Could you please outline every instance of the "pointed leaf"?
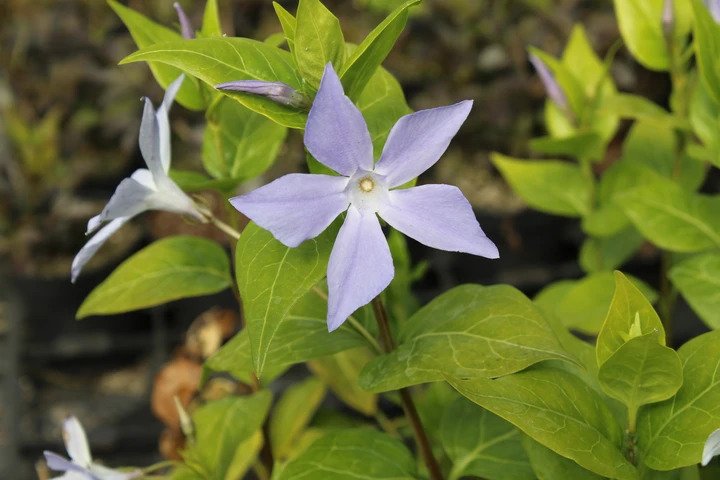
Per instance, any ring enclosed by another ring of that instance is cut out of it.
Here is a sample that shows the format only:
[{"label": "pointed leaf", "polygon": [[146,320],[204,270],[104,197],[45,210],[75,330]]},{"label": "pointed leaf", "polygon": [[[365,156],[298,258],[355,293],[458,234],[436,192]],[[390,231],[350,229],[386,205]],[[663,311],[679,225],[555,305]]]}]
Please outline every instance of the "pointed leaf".
[{"label": "pointed leaf", "polygon": [[201,29],[200,31],[203,37],[221,37],[223,34],[217,0],[206,0]]},{"label": "pointed leaf", "polygon": [[312,89],[317,90],[324,70],[327,63],[332,63],[336,71],[340,71],[343,65],[345,53],[345,43],[339,21],[319,0],[300,0],[296,14],[297,18],[294,39],[294,47],[293,51],[298,70]]},{"label": "pointed leaf", "polygon": [[288,45],[290,52],[294,52],[294,42],[296,27],[296,18],[278,3],[273,0],[273,6],[283,31],[284,36]]},{"label": "pointed leaf", "polygon": [[159,240],[138,252],[126,260],[104,281],[93,290],[80,307],[77,313],[78,319],[93,315],[107,315],[151,307],[182,298],[213,294],[223,290],[231,285],[229,261],[223,248],[215,242],[202,238],[190,236],[176,236]]},{"label": "pointed leaf", "polygon": [[270,438],[274,457],[278,459],[284,459],[288,457],[303,431],[307,426],[325,396],[326,390],[325,385],[318,379],[312,377],[288,387],[273,409],[269,425]]},{"label": "pointed leaf", "polygon": [[538,480],[556,480],[561,479],[584,480],[602,480],[604,478],[581,467],[575,462],[558,454],[527,436],[523,437],[523,445]]},{"label": "pointed leaf", "polygon": [[625,42],[633,56],[644,66],[652,70],[667,70],[669,66],[669,57],[666,40],[662,28],[662,16],[664,0],[614,0],[615,10],[618,20],[620,31]]},{"label": "pointed leaf", "polygon": [[720,254],[713,253],[692,256],[682,261],[673,267],[669,272],[670,279],[700,318],[710,327],[714,329],[720,329]]}]

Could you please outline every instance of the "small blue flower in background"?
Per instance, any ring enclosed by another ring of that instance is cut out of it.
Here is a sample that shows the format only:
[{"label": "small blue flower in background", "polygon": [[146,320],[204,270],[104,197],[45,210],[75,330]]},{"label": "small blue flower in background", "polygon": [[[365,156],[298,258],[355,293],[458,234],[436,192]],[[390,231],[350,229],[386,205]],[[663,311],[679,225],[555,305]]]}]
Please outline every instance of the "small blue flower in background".
[{"label": "small blue flower in background", "polygon": [[177,1],[172,5],[176,11],[180,25],[183,38],[188,39],[194,39],[195,35],[190,21],[183,9],[181,5]]},{"label": "small blue flower in background", "polygon": [[473,102],[465,101],[449,106],[419,111],[401,118],[392,128],[379,161],[373,165],[373,147],[367,126],[360,111],[344,93],[341,83],[332,66],[327,64],[318,92],[308,116],[304,139],[307,150],[320,162],[341,175],[289,174],[245,195],[234,197],[229,201],[241,212],[270,232],[286,246],[295,247],[325,230],[337,216],[348,211],[335,243],[329,261],[327,277],[329,293],[327,323],[329,331],[335,330],[358,308],[368,303],[388,286],[394,275],[392,257],[376,213],[394,228],[426,245],[443,250],[464,252],[491,258],[498,258],[497,247],[482,231],[467,200],[457,187],[446,185],[426,185],[404,189],[395,189],[418,176],[437,162],[469,114]]},{"label": "small blue flower in background", "polygon": [[720,23],[720,0],[703,0],[714,20],[718,23]]},{"label": "small blue flower in background", "polygon": [[[184,78],[182,75],[168,86],[162,103],[156,112],[151,101],[146,98],[139,136],[140,149],[148,169],[138,169],[132,175],[121,182],[103,211],[88,222],[88,234],[98,230],[96,234],[87,242],[74,258],[71,271],[71,280],[75,281],[84,266],[109,237],[133,217],[147,210],[161,210],[188,215],[204,222],[204,217],[197,209],[194,203],[168,175],[171,158],[170,131],[168,113],[174,98]],[[103,228],[99,227],[105,222],[109,222]]]},{"label": "small blue flower in background", "polygon": [[567,98],[561,87],[545,63],[537,56],[533,54],[529,54],[529,60],[536,70],[543,84],[548,97],[564,112],[571,112]]},{"label": "small blue flower in background", "polygon": [[701,462],[701,466],[707,466],[714,457],[720,454],[720,429],[717,429],[709,435],[704,445]]},{"label": "small blue flower in background", "polygon": [[53,452],[45,451],[44,455],[48,466],[51,470],[66,472],[62,475],[52,480],[130,480],[142,477],[142,472],[138,471],[124,472],[108,468],[93,462],[85,432],[82,426],[76,417],[72,416],[66,419],[63,425],[63,438],[70,460]]}]

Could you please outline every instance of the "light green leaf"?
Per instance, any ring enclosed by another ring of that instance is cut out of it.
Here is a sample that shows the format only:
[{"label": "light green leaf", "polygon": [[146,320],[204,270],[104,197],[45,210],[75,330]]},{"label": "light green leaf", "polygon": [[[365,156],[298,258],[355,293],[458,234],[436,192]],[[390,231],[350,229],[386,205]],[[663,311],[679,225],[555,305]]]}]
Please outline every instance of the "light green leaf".
[{"label": "light green leaf", "polygon": [[720,253],[710,253],[693,256],[682,261],[673,267],[669,273],[670,279],[693,309],[708,326],[714,329],[720,329]]},{"label": "light green leaf", "polygon": [[138,252],[126,260],[104,281],[91,292],[80,307],[76,315],[78,319],[93,315],[107,315],[151,307],[182,298],[213,294],[223,290],[231,285],[229,262],[226,254],[222,247],[213,241],[194,236],[176,236],[159,240]]},{"label": "light green leaf", "polygon": [[[293,59],[290,53],[272,45],[246,38],[219,37],[161,43],[140,50],[121,60],[121,64],[140,61],[155,62],[174,66],[203,81],[213,88],[216,84],[237,80],[248,80],[279,81],[287,84],[296,89],[300,89],[303,83],[296,71]],[[281,105],[265,97],[237,92],[223,92],[248,108],[267,117],[280,124],[292,128],[304,129],[307,114],[299,110]]]},{"label": "light green leaf", "polygon": [[224,193],[232,192],[237,186],[237,181],[230,178],[218,179],[209,177],[205,174],[196,171],[171,169],[169,173],[170,177],[184,192],[189,193],[207,190],[218,190]]},{"label": "light green leaf", "polygon": [[[217,373],[224,372],[228,373],[237,379],[249,385],[253,385],[257,379],[253,378],[254,370],[249,338],[247,329],[244,329],[238,333],[209,358],[205,362],[203,366],[204,370],[203,375],[204,381],[211,373]],[[285,371],[288,365],[280,365],[265,369],[263,378],[267,384]]]},{"label": "light green leaf", "polygon": [[444,450],[453,464],[447,479],[453,480],[470,476],[483,478],[489,480],[535,480],[533,472],[521,443],[522,434],[509,423],[486,410],[463,398],[458,398],[444,410],[441,426],[441,439]]},{"label": "light green leaf", "polygon": [[600,238],[590,237],[586,239],[581,248],[579,263],[586,272],[591,273],[612,270],[618,267],[627,261],[639,248],[644,243],[644,239],[635,228],[629,227],[609,236]]},{"label": "light green leaf", "polygon": [[[107,0],[110,6],[125,24],[139,49],[150,47],[159,43],[175,41],[180,41],[182,37],[179,32],[172,30],[149,19],[143,15],[113,0]],[[176,97],[176,101],[185,107],[192,110],[201,110],[207,105],[198,84],[194,79],[185,79]],[[165,88],[182,73],[180,69],[160,63],[148,62],[149,67],[153,75],[160,85]]]},{"label": "light green leaf", "polygon": [[642,408],[638,418],[638,445],[644,461],[648,466],[657,470],[670,470],[699,463],[705,441],[710,433],[720,427],[720,377],[716,374],[720,368],[720,331],[714,331],[692,339],[678,350],[683,366],[683,385],[673,398]]},{"label": "light green leaf", "polygon": [[282,28],[286,41],[291,52],[294,52],[294,42],[296,27],[296,18],[277,2],[273,1],[273,5],[274,9]]},{"label": "light green leaf", "polygon": [[641,290],[636,287],[623,273],[615,270],[614,275],[615,289],[610,306],[599,334],[596,344],[596,356],[598,365],[602,365],[626,342],[631,338],[631,332],[636,336],[649,334],[655,332],[659,333],[658,341],[659,345],[665,345],[664,329],[661,321],[651,304]]},{"label": "light green leaf", "polygon": [[513,189],[530,207],[549,213],[567,216],[582,216],[590,212],[590,200],[592,188],[592,180],[583,175],[579,166],[556,160],[520,160],[495,153],[491,156],[493,162]]},{"label": "light green leaf", "polygon": [[604,478],[581,467],[575,462],[558,454],[527,436],[523,436],[522,443],[529,458],[530,463],[535,474],[538,480],[559,480],[563,479],[574,480],[602,480]]},{"label": "light green leaf", "polygon": [[297,18],[294,39],[294,47],[293,51],[298,70],[312,90],[317,90],[325,67],[327,63],[332,63],[336,71],[340,71],[343,65],[345,53],[345,43],[339,21],[319,0],[300,0],[296,14]]},{"label": "light green leaf", "polygon": [[573,157],[583,157],[596,158],[602,155],[604,148],[604,141],[594,132],[578,132],[567,136],[560,137],[550,136],[539,137],[531,140],[529,145],[531,150],[540,153],[548,155],[567,155]]},{"label": "light green leaf", "polygon": [[629,119],[640,120],[651,125],[662,126],[679,124],[680,120],[676,119],[670,112],[646,98],[641,96],[627,93],[616,93],[615,95],[605,98],[600,107],[602,111],[613,114],[625,119]]},{"label": "light green leaf", "polygon": [[207,125],[204,132],[202,158],[205,169],[216,178],[230,178],[240,182],[256,177],[269,168],[274,162],[286,136],[288,129],[226,97],[214,103],[206,113]]},{"label": "light green leaf", "polygon": [[502,285],[487,287],[476,285],[462,285],[437,297],[401,326],[398,349],[372,361],[360,375],[361,387],[374,391],[386,391],[420,383],[442,380],[446,375],[495,377],[515,372],[545,359],[571,359],[561,347],[551,328],[533,303],[513,287]]},{"label": "light green leaf", "polygon": [[354,50],[346,62],[340,74],[347,96],[354,100],[360,97],[368,82],[377,69],[382,63],[395,44],[407,21],[409,8],[420,3],[420,0],[408,0],[397,8],[371,32]]},{"label": "light green leaf", "polygon": [[720,139],[717,134],[720,129],[720,106],[717,102],[711,95],[703,82],[696,82],[695,86],[692,90],[692,94],[689,107],[689,119],[692,125],[693,131],[701,141],[704,146],[696,145],[691,143],[688,147],[688,154],[690,154],[692,149],[702,149],[703,155],[702,159],[711,162],[715,167],[720,167]]},{"label": "light green leaf", "polygon": [[475,378],[463,379],[455,377],[447,378],[451,385],[467,398],[510,422],[538,442],[563,456],[573,460],[586,469],[604,476],[622,480],[637,480],[637,471],[624,457],[619,448],[622,440],[622,432],[599,394],[577,377],[565,371],[546,365],[538,365],[521,372],[495,379]]},{"label": "light green leaf", "polygon": [[273,475],[273,480],[314,479],[333,480],[413,480],[418,478],[414,458],[402,442],[382,433],[366,428],[341,430],[328,433],[313,443],[302,453],[293,459],[280,471]]},{"label": "light green leaf", "polygon": [[206,0],[201,29],[200,31],[203,37],[221,37],[223,34],[217,0]]},{"label": "light green leaf", "polygon": [[669,398],[675,394],[682,384],[682,366],[679,357],[675,351],[661,344],[663,340],[660,332],[656,331],[632,338],[618,348],[600,367],[599,378],[601,385],[606,394],[622,402],[627,407],[630,427],[634,429],[638,410],[642,405],[658,402]]},{"label": "light green leaf", "polygon": [[374,157],[379,158],[387,138],[392,127],[400,117],[412,112],[408,106],[402,89],[396,78],[381,66],[371,78],[357,102],[357,106],[362,113],[369,130],[374,149]]},{"label": "light green leaf", "polygon": [[244,309],[256,373],[262,379],[266,368],[277,367],[333,353],[364,344],[362,338],[347,323],[331,334],[327,331],[326,320],[327,306],[321,292],[312,289],[325,275],[331,248],[337,231],[335,227],[329,227],[325,232],[295,248],[286,247],[275,239],[271,233],[252,223],[243,232],[236,248],[236,266],[237,284],[243,299]]},{"label": "light green leaf", "polygon": [[618,20],[620,31],[627,47],[636,59],[645,67],[652,70],[667,70],[669,66],[669,56],[665,37],[662,28],[662,20],[663,0],[614,0],[615,10]]},{"label": "light green leaf", "polygon": [[307,365],[314,375],[321,379],[344,403],[367,416],[373,416],[377,411],[377,395],[360,388],[358,384],[358,380],[360,373],[365,366],[374,356],[366,346],[349,350],[343,351],[330,356],[323,357],[308,361]]},{"label": "light green leaf", "polygon": [[654,179],[651,185],[642,186],[616,197],[619,205],[637,228],[645,237],[661,248],[678,252],[696,252],[720,247],[720,216],[716,215],[720,208],[720,198],[688,192],[670,180]]},{"label": "light green leaf", "polygon": [[326,394],[325,384],[318,379],[311,377],[304,381],[291,385],[276,404],[270,418],[269,428],[271,444],[274,457],[278,459],[288,458],[300,436],[309,423]]},{"label": "light green leaf", "polygon": [[720,26],[715,22],[708,9],[702,0],[692,0],[691,3],[694,11],[695,17],[693,32],[695,39],[693,43],[695,50],[695,57],[697,62],[700,79],[703,83],[705,89],[716,102],[720,101],[720,70],[717,64],[717,59],[720,55]]},{"label": "light green leaf", "polygon": [[247,439],[240,443],[230,464],[225,475],[225,480],[233,480],[243,478],[256,461],[257,457],[261,450],[264,443],[264,436],[262,430],[258,430]]},{"label": "light green leaf", "polygon": [[248,446],[245,442],[252,439],[261,427],[269,409],[272,397],[269,391],[262,391],[249,396],[238,397],[232,396],[210,402],[198,408],[192,415],[195,437],[195,442],[182,452],[183,458],[188,465],[207,479],[230,480],[230,471],[238,471],[245,461],[241,457],[236,460],[236,455],[242,455],[240,449]]}]

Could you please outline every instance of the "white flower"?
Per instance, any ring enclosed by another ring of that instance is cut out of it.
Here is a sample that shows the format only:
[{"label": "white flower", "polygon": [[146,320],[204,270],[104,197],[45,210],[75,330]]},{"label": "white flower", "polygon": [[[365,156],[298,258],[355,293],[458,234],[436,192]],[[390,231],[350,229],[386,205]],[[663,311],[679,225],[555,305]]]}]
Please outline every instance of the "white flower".
[{"label": "white flower", "polygon": [[703,449],[701,465],[704,466],[708,465],[712,458],[720,454],[720,429],[717,429],[709,435],[706,441]]},{"label": "white flower", "polygon": [[51,480],[129,480],[138,478],[143,474],[138,470],[127,472],[122,472],[108,468],[93,462],[85,432],[82,426],[76,417],[72,416],[66,419],[63,425],[63,438],[70,460],[50,451],[45,451],[44,455],[48,466],[51,470],[66,472],[62,475]]}]

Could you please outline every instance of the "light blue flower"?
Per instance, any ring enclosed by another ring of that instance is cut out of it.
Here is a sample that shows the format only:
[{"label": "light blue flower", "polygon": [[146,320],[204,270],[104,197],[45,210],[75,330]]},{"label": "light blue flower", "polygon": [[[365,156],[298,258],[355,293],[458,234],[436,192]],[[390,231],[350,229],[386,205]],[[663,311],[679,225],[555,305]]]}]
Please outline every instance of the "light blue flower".
[{"label": "light blue flower", "polygon": [[138,478],[142,476],[142,472],[136,470],[129,472],[123,472],[105,467],[93,462],[85,432],[77,417],[71,416],[64,421],[63,428],[63,437],[69,459],[50,451],[45,451],[44,455],[48,466],[51,470],[65,472],[60,476],[51,480],[129,480]]},{"label": "light blue flower", "polygon": [[388,286],[394,275],[392,257],[377,215],[394,228],[424,244],[435,248],[497,258],[499,250],[481,229],[467,200],[457,187],[446,185],[426,185],[404,189],[397,188],[418,176],[437,162],[469,114],[473,102],[465,101],[453,105],[420,111],[402,117],[392,128],[379,161],[373,163],[373,147],[368,129],[360,111],[344,93],[341,83],[332,66],[327,64],[318,92],[308,116],[304,139],[307,150],[321,163],[337,172],[340,176],[312,174],[289,174],[245,195],[232,198],[231,203],[258,225],[268,230],[283,244],[292,248],[321,233],[344,211],[346,216],[331,253],[327,274],[329,292],[327,322],[329,331],[336,329],[358,308],[368,303]]},{"label": "light blue flower", "polygon": [[537,56],[533,54],[529,54],[529,60],[537,72],[545,88],[547,96],[564,112],[570,112],[570,107],[566,95],[550,70],[545,63]]},{"label": "light blue flower", "polygon": [[701,465],[704,466],[708,465],[712,459],[714,457],[720,454],[720,429],[717,429],[709,435],[704,445],[701,462]]},{"label": "light blue flower", "polygon": [[177,1],[173,5],[176,11],[181,28],[181,33],[184,39],[195,39],[195,34],[190,21],[183,9],[181,5]]},{"label": "light blue flower", "polygon": [[[71,270],[71,281],[75,281],[84,266],[108,238],[133,217],[147,210],[161,210],[188,215],[204,222],[204,217],[197,209],[194,203],[168,175],[171,158],[170,130],[168,115],[171,104],[185,76],[181,76],[168,86],[162,103],[156,111],[149,99],[145,98],[145,105],[139,135],[139,142],[141,153],[148,168],[136,170],[130,177],[122,180],[103,211],[88,222],[88,234],[98,231],[83,247],[74,258]],[[100,228],[104,222],[109,222],[104,227]]]}]

